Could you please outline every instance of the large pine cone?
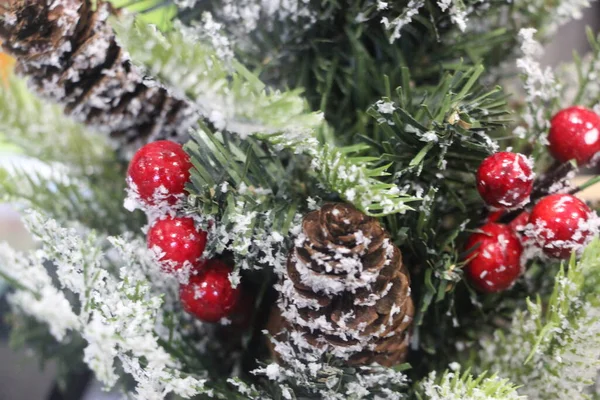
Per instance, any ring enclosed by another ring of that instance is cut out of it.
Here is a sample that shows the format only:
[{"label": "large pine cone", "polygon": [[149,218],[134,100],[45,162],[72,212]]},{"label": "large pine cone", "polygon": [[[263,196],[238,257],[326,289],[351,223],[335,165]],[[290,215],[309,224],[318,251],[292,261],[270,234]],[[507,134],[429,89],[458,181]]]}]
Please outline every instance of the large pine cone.
[{"label": "large pine cone", "polygon": [[128,55],[119,45],[107,20],[112,11],[109,4],[97,1],[97,9],[93,10],[91,0],[4,0],[4,9],[0,8],[0,36],[5,50],[17,59],[17,71],[30,77],[30,83],[40,94],[63,105],[67,113],[99,130],[110,134],[124,144],[129,144],[132,150],[147,142],[159,139],[184,139],[190,126],[196,121],[194,108],[189,101],[177,97],[155,82],[149,81],[131,62]]},{"label": "large pine cone", "polygon": [[[391,366],[404,361],[409,346],[409,330],[414,316],[414,307],[410,294],[410,276],[402,261],[400,250],[394,245],[376,219],[369,217],[347,204],[338,203],[324,205],[320,210],[309,213],[303,220],[302,230],[288,259],[287,271],[283,273],[279,303],[279,312],[273,313],[269,329],[274,336],[280,339],[287,333],[277,333],[282,330],[302,332],[303,344],[348,360],[351,365],[369,364],[375,362],[385,366]],[[288,335],[296,338],[300,335]]]}]

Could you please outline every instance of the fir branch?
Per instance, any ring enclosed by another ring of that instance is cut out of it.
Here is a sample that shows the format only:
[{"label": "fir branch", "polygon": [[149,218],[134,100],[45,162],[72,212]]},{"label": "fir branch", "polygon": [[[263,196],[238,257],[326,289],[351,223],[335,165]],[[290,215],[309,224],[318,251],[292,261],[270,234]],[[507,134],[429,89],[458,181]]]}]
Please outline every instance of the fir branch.
[{"label": "fir branch", "polygon": [[358,155],[352,155],[369,148],[369,146],[361,145],[338,148],[324,145],[312,162],[312,166],[319,175],[320,181],[326,184],[328,189],[338,193],[345,200],[353,204],[368,215],[380,217],[393,214],[401,214],[413,209],[405,203],[421,200],[418,196],[411,196],[401,190],[396,184],[383,182],[379,179],[391,175],[387,171],[392,163],[378,167],[370,167],[373,163],[380,159],[371,157],[362,157]]},{"label": "fir branch", "polygon": [[[173,307],[173,289],[168,290],[169,285],[177,287],[177,283],[157,274],[159,268],[147,249],[122,238],[105,238],[77,225],[77,229],[66,227],[38,212],[31,211],[25,219],[26,225],[35,238],[41,242],[41,247],[28,254],[17,254],[5,245],[0,246],[0,270],[26,286],[28,290],[17,289],[11,298],[16,311],[21,311],[50,326],[50,330],[58,341],[69,339],[70,334],[81,335],[85,342],[84,360],[95,373],[98,379],[110,389],[120,377],[116,370],[117,362],[124,372],[132,376],[137,384],[133,398],[142,400],[162,398],[172,391],[185,399],[207,391],[204,385],[205,380],[183,372],[180,363],[184,361],[173,356],[161,345],[159,339],[163,333],[160,307]],[[53,265],[58,282],[54,282],[46,271],[45,264]],[[117,272],[108,267],[112,262],[119,267]],[[107,254],[104,249],[114,250]],[[153,274],[152,283],[149,276]]]},{"label": "fir branch", "polygon": [[600,240],[595,239],[584,251],[578,263],[572,256],[567,273],[562,267],[556,277],[554,289],[546,305],[539,296],[535,302],[528,301],[528,310],[518,310],[512,321],[511,329],[507,332],[496,331],[494,337],[482,340],[483,347],[479,354],[481,364],[477,368],[489,368],[523,386],[520,393],[548,399],[579,398],[595,380],[597,370],[600,365],[600,315],[598,311],[598,277],[600,269]]},{"label": "fir branch", "polygon": [[256,133],[268,134],[288,130],[298,132],[302,130],[310,136],[313,129],[321,124],[322,118],[319,113],[309,113],[305,101],[298,90],[282,92],[267,90],[262,82],[239,62],[219,59],[217,51],[210,46],[185,35],[181,28],[162,34],[150,25],[125,19],[113,23],[120,41],[127,48],[135,62],[142,65],[152,74],[168,84],[174,89],[196,102],[201,113],[219,130],[226,130],[239,134],[243,138]]},{"label": "fir branch", "polygon": [[0,168],[0,200],[4,202],[10,202],[23,209],[33,207],[46,212],[54,218],[63,221],[78,221],[85,225],[110,234],[117,234],[130,229],[135,229],[141,226],[139,215],[132,215],[124,210],[122,206],[125,195],[120,168],[108,167],[101,172],[106,175],[82,175],[75,173],[65,166],[58,163],[48,164],[31,159],[23,158],[15,158],[12,164],[6,160]]},{"label": "fir branch", "polygon": [[60,107],[45,102],[27,90],[24,81],[11,74],[4,89],[0,93],[0,130],[3,134],[3,139],[17,148],[20,156],[3,162],[0,166],[0,184],[2,200],[12,202],[22,207],[35,207],[62,221],[75,220],[104,232],[117,234],[128,228],[135,229],[140,226],[139,216],[126,213],[122,206],[125,195],[123,173],[123,166],[118,161],[115,153],[105,137],[97,134],[64,116]]},{"label": "fir branch", "polygon": [[263,148],[259,142],[252,138],[241,140],[238,136],[225,133],[216,135],[200,130],[192,133],[192,140],[186,146],[194,165],[192,170],[188,211],[203,220],[204,228],[210,232],[207,254],[220,254],[227,250],[233,252],[237,269],[251,269],[282,262],[290,230],[297,225],[298,219],[307,206],[308,193],[321,193],[316,186],[316,181],[301,171],[306,169],[306,163],[298,165],[286,165],[268,149]]},{"label": "fir branch", "polygon": [[[380,182],[379,178],[386,175],[384,167],[372,167],[374,159],[352,155],[364,150],[365,146],[354,148],[338,148],[331,144],[321,145],[317,139],[317,129],[325,129],[320,114],[306,112],[306,102],[299,96],[299,91],[269,92],[256,76],[234,60],[229,64],[217,57],[214,49],[185,37],[181,31],[173,31],[164,36],[151,27],[125,21],[115,23],[120,38],[132,52],[133,59],[145,65],[151,73],[158,76],[189,97],[195,100],[207,120],[218,131],[235,133],[243,139],[253,136],[272,145],[277,150],[286,149],[296,154],[304,153],[313,159],[312,167],[317,171],[317,178],[329,190],[337,193],[366,213],[381,216],[405,211],[411,209],[405,203],[416,199],[405,195],[393,185]],[[231,183],[233,188],[240,183],[239,179]],[[214,186],[215,182],[207,181],[208,186]]]},{"label": "fir branch", "polygon": [[81,125],[64,116],[61,108],[40,99],[28,90],[24,81],[13,74],[8,74],[6,83],[0,92],[0,129],[6,141],[16,146],[26,155],[47,162],[59,162],[80,171],[97,169],[107,162],[116,162],[113,152],[105,138],[85,128]]},{"label": "fir branch", "polygon": [[478,210],[483,210],[481,199],[476,190],[474,174],[483,159],[500,148],[492,137],[501,133],[510,120],[506,105],[506,96],[499,87],[488,89],[480,83],[484,68],[480,65],[470,67],[464,64],[446,72],[440,82],[430,87],[413,88],[408,68],[402,70],[404,84],[375,103],[368,112],[376,126],[371,137],[365,136],[360,137],[372,146],[369,155],[392,163],[391,174],[386,181],[407,189],[422,199],[417,212],[405,215],[392,215],[385,220],[389,232],[393,232],[397,243],[404,246],[403,251],[408,260],[418,266],[413,273],[414,296],[418,305],[415,320],[415,333],[422,347],[432,351],[443,346],[440,340],[441,332],[453,327],[434,329],[421,328],[439,319],[437,313],[456,313],[453,306],[455,286],[462,280],[462,259],[456,238],[471,224],[479,223]]},{"label": "fir branch", "polygon": [[484,70],[483,66],[478,65],[474,67],[447,72],[436,86],[429,88],[411,89],[408,69],[403,69],[405,85],[396,89],[395,96],[382,98],[369,109],[368,113],[377,122],[378,126],[369,142],[379,142],[378,150],[383,159],[393,163],[395,177],[408,176],[408,181],[424,174],[423,179],[435,179],[435,172],[470,172],[476,169],[483,158],[498,149],[498,145],[488,136],[502,130],[510,121],[506,107],[505,96],[499,87],[487,91],[478,81]]},{"label": "fir branch", "polygon": [[[307,361],[303,358],[307,349],[295,349],[291,343],[274,342],[278,349],[287,352],[289,362],[285,366],[274,363],[262,366],[251,373],[268,379],[270,384],[264,391],[274,399],[313,398],[319,398],[331,400],[370,400],[385,399],[396,400],[407,399],[407,378],[403,371],[404,364],[394,368],[385,368],[376,364],[355,368],[348,367],[314,357]],[[237,385],[241,390],[248,391],[247,387]],[[294,350],[303,353],[294,355]]]},{"label": "fir branch", "polygon": [[460,369],[456,369],[450,370],[446,370],[439,378],[435,371],[431,372],[427,378],[418,384],[417,399],[423,400],[526,400],[526,396],[520,396],[517,392],[517,387],[505,379],[501,379],[495,375],[488,376],[485,372],[475,378],[468,370],[461,374]]}]

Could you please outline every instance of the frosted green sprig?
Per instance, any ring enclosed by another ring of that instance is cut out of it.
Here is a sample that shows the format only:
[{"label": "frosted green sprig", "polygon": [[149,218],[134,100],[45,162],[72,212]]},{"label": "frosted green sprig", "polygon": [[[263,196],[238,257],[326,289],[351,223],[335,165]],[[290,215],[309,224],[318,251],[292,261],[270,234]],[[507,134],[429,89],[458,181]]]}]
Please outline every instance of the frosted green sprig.
[{"label": "frosted green sprig", "polygon": [[105,137],[97,134],[65,116],[61,107],[43,100],[29,91],[24,80],[12,74],[8,74],[7,79],[0,91],[0,131],[3,136],[3,140],[18,147],[23,154],[48,162],[58,161],[69,166],[70,168],[88,172],[100,168],[101,164],[108,161],[114,161],[114,153]]},{"label": "frosted green sprig", "polygon": [[554,289],[546,305],[539,298],[535,301],[528,301],[528,309],[517,311],[508,332],[497,330],[492,338],[482,340],[482,349],[479,354],[481,361],[477,368],[488,368],[522,386],[519,391],[534,398],[552,399],[585,398],[586,387],[594,382],[600,363],[600,314],[597,305],[600,292],[597,284],[600,273],[600,240],[595,239],[584,251],[579,262],[572,257],[566,271],[563,267],[556,276]]},{"label": "frosted green sprig", "polygon": [[209,45],[185,36],[179,26],[166,33],[161,33],[154,26],[125,18],[112,22],[121,43],[127,48],[135,62],[146,68],[148,72],[195,102],[200,113],[206,118],[219,130],[225,129],[244,137],[258,133],[275,133],[281,131],[295,132],[304,129],[309,138],[313,135],[310,129],[322,124],[322,115],[318,113],[308,113],[306,101],[300,96],[301,90],[286,91],[268,90],[257,76],[236,61],[219,59],[216,50]]},{"label": "frosted green sprig", "polygon": [[295,154],[304,154],[310,156],[318,180],[329,190],[338,193],[343,199],[352,203],[367,214],[379,216],[411,210],[405,203],[417,199],[406,195],[393,185],[381,182],[378,178],[386,175],[387,166],[374,165],[378,159],[361,157],[360,153],[366,146],[339,148],[331,143],[323,144],[317,138],[317,133],[325,129],[322,114],[308,112],[306,103],[298,90],[282,92],[267,89],[257,76],[236,61],[220,59],[213,48],[198,41],[192,41],[177,29],[164,34],[149,25],[125,19],[113,23],[123,45],[128,48],[134,61],[142,65],[152,74],[178,91],[195,101],[200,112],[213,130],[233,133],[244,139],[252,136],[271,145],[276,150],[287,150]]},{"label": "frosted green sprig", "polygon": [[420,382],[418,386],[417,399],[423,400],[526,400],[526,396],[522,396],[517,393],[517,387],[506,379],[502,379],[495,375],[490,375],[483,373],[476,378],[468,370],[461,374],[460,370],[447,370],[440,376],[434,371],[429,374],[427,378]]}]

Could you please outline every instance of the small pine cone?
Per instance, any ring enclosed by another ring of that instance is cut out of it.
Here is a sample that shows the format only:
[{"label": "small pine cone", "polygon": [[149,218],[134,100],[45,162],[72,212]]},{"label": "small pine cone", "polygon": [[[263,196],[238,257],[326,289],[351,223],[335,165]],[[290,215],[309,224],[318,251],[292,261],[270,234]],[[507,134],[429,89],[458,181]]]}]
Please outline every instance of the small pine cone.
[{"label": "small pine cone", "polygon": [[112,136],[132,150],[148,142],[160,139],[184,140],[188,129],[195,121],[195,111],[190,102],[175,96],[156,83],[144,77],[131,62],[128,55],[119,45],[107,21],[113,11],[109,4],[97,1],[97,9],[93,9],[91,0],[3,0],[9,4],[0,10],[0,36],[5,50],[17,58],[17,72],[29,76],[31,86],[43,96],[63,105],[66,113],[87,124]]},{"label": "small pine cone", "polygon": [[392,366],[404,361],[409,346],[409,331],[414,315],[414,306],[410,294],[410,279],[408,271],[402,262],[401,252],[391,241],[377,220],[367,216],[351,206],[342,203],[324,205],[320,210],[309,213],[303,220],[302,229],[288,258],[287,267],[280,283],[281,293],[278,312],[273,313],[269,325],[270,333],[277,339],[296,338],[300,335],[287,335],[293,331],[303,333],[301,347],[309,346],[322,353],[327,352],[348,360],[349,365],[363,365],[375,362],[385,366]]}]

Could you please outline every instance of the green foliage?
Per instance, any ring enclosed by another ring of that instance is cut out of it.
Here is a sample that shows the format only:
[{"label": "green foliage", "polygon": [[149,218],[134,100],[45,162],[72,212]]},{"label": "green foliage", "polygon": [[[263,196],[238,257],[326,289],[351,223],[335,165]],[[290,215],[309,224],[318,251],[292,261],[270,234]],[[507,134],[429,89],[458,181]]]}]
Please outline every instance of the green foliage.
[{"label": "green foliage", "polygon": [[261,146],[260,142],[251,138],[240,140],[238,136],[225,132],[218,134],[211,133],[203,126],[192,134],[192,139],[185,147],[191,157],[194,167],[191,172],[191,183],[188,191],[193,194],[189,197],[190,211],[208,220],[216,220],[218,228],[211,237],[212,243],[211,249],[217,253],[230,250],[234,253],[237,268],[251,268],[267,253],[272,258],[271,252],[281,252],[285,242],[273,243],[274,249],[260,248],[259,243],[267,243],[270,237],[278,234],[282,238],[287,237],[291,228],[297,224],[297,214],[306,211],[308,195],[318,190],[314,179],[295,163],[288,163],[274,155],[268,147]]},{"label": "green foliage", "polygon": [[[339,1],[309,2],[306,6],[312,18],[286,19],[271,15],[259,21],[258,28],[250,33],[250,40],[255,47],[244,46],[248,38],[235,37],[239,29],[234,20],[228,21],[229,15],[222,16],[224,27],[241,45],[236,50],[239,57],[261,72],[263,80],[276,87],[304,88],[312,110],[322,110],[327,120],[336,131],[336,136],[346,144],[353,144],[355,134],[371,130],[373,126],[365,126],[365,112],[371,104],[386,95],[387,87],[404,86],[401,68],[410,68],[416,86],[437,84],[446,70],[454,68],[465,60],[472,64],[483,63],[490,68],[505,60],[517,43],[516,34],[522,26],[537,26],[547,19],[550,12],[529,2],[508,3],[496,2],[492,4],[471,0],[448,2],[453,10],[440,10],[438,1],[409,2],[408,0],[388,2],[380,9],[374,1]],[[411,23],[403,26],[400,38],[391,44],[389,39],[394,29],[386,29],[381,20],[393,21],[405,17],[409,8],[415,8],[418,3],[422,3]],[[200,17],[204,11],[219,10],[220,1],[207,1],[196,4],[193,10],[183,10],[180,18],[187,22]],[[464,33],[454,24],[453,16],[463,11],[469,12],[467,29]],[[389,77],[389,86],[385,83],[384,76]]]},{"label": "green foliage", "polygon": [[[216,132],[223,131],[222,138],[228,138],[235,134],[242,140],[252,136],[271,145],[274,150],[287,150],[294,155],[283,156],[285,167],[277,166],[280,160],[268,160],[263,156],[247,158],[241,161],[250,175],[255,171],[260,171],[262,167],[251,163],[275,163],[270,168],[271,174],[276,169],[289,171],[299,167],[306,170],[305,162],[296,160],[300,154],[308,155],[316,172],[315,177],[328,189],[371,215],[385,215],[409,210],[405,203],[415,199],[401,193],[394,185],[383,183],[378,179],[386,175],[387,166],[371,167],[377,159],[360,156],[368,146],[338,148],[332,143],[321,144],[318,139],[330,137],[319,113],[309,113],[304,100],[297,91],[276,92],[266,90],[264,85],[256,76],[234,60],[229,63],[218,58],[214,49],[199,42],[191,42],[181,31],[173,30],[164,36],[151,27],[141,23],[133,24],[126,22],[114,23],[120,36],[136,61],[146,66],[149,71],[195,101],[206,120],[205,130],[210,127]],[[241,182],[238,171],[230,170],[222,163],[226,179],[197,180],[196,187],[204,185],[211,187],[232,177],[228,182],[234,190]],[[270,183],[264,182],[272,188],[285,180],[276,179]],[[204,156],[195,160],[197,164],[206,163],[209,157]],[[214,156],[226,160],[233,160],[223,153]],[[222,146],[208,147],[221,153]],[[271,150],[265,157],[278,157]],[[307,191],[308,195],[315,196],[314,192]],[[226,139],[231,143],[238,139]]]},{"label": "green foliage", "polygon": [[[139,225],[139,218],[123,211],[124,186],[120,183],[108,185],[109,181],[94,182],[91,176],[89,181],[80,176],[69,176],[67,170],[59,165],[46,164],[32,161],[21,160],[20,164],[15,159],[15,165],[8,167],[0,167],[0,201],[16,204],[20,207],[32,207],[43,210],[53,217],[62,220],[78,221],[87,226],[93,227],[110,234],[120,232]],[[120,177],[116,171],[114,177]]]},{"label": "green foliage", "polygon": [[0,201],[13,203],[22,207],[35,207],[60,220],[78,221],[107,233],[114,234],[140,226],[139,215],[128,214],[122,207],[125,194],[124,167],[117,159],[114,151],[104,137],[96,134],[66,117],[58,106],[49,104],[30,93],[27,89],[24,81],[11,74],[7,84],[0,93],[0,130],[4,140],[18,150],[19,159],[13,156],[0,166]]},{"label": "green foliage", "polygon": [[461,374],[460,370],[454,371],[446,370],[439,378],[434,371],[424,380],[418,383],[416,397],[420,400],[491,400],[495,399],[502,400],[525,400],[526,396],[520,396],[517,392],[517,387],[505,379],[501,379],[495,375],[488,376],[485,372],[474,378],[469,369]]},{"label": "green foliage", "polygon": [[123,8],[130,12],[136,13],[142,20],[148,23],[156,25],[160,30],[169,30],[172,26],[172,21],[177,13],[177,7],[168,0],[107,0],[117,8]]},{"label": "green foliage", "polygon": [[[192,32],[168,21],[173,8],[161,0],[135,0],[125,5],[162,25],[165,35],[143,22],[114,21],[120,40],[138,64],[173,90],[195,102],[202,117],[186,148],[194,165],[188,190],[191,194],[184,211],[200,219],[211,233],[207,256],[235,257],[234,282],[242,273],[245,285],[258,288],[251,333],[223,335],[223,326],[202,330],[179,310],[176,284],[167,288],[162,275],[152,274],[137,251],[146,247],[130,237],[111,240],[123,262],[108,259],[96,273],[110,272],[111,290],[96,296],[104,301],[119,293],[113,304],[88,304],[106,320],[126,301],[134,303],[119,326],[151,316],[142,333],[158,350],[139,355],[142,369],[152,365],[146,357],[166,352],[176,363],[161,371],[177,378],[212,376],[208,386],[218,398],[289,398],[295,394],[327,393],[333,398],[407,397],[404,376],[393,374],[394,369],[381,369],[385,382],[361,369],[305,366],[280,366],[281,375],[258,378],[245,375],[260,353],[261,324],[271,305],[272,266],[284,267],[289,244],[303,214],[324,201],[347,200],[368,214],[380,217],[411,271],[411,291],[417,306],[412,342],[412,376],[420,379],[432,370],[444,370],[464,339],[482,338],[523,303],[525,295],[535,291],[539,296],[516,313],[510,330],[498,328],[492,338],[485,338],[475,368],[497,371],[498,375],[446,372],[422,379],[416,389],[419,399],[521,399],[513,382],[526,394],[541,394],[544,398],[573,397],[591,382],[600,357],[599,272],[600,243],[590,245],[578,264],[573,258],[567,270],[561,268],[551,289],[554,263],[538,261],[528,267],[526,283],[495,297],[477,295],[461,282],[465,256],[461,247],[461,235],[480,225],[487,215],[474,186],[474,172],[483,158],[497,149],[494,139],[503,137],[510,122],[504,91],[494,86],[505,72],[495,67],[513,51],[521,26],[539,25],[558,10],[561,2],[543,0],[512,2],[453,1],[456,12],[469,11],[474,28],[460,32],[450,11],[441,10],[437,0],[414,2],[419,12],[401,29],[402,39],[390,44],[391,30],[382,25],[382,19],[409,18],[408,1],[386,2],[387,8],[379,9],[374,1],[310,1],[319,16],[304,28],[305,18],[262,25],[242,44],[258,43],[257,47],[241,46],[235,52],[244,65],[233,58],[219,36],[194,37]],[[21,82],[15,79],[0,95],[0,132],[24,154],[42,160],[32,170],[16,167],[0,169],[1,199],[25,203],[61,221],[75,221],[97,229],[103,235],[139,229],[138,219],[122,211],[124,169],[104,140],[63,117],[59,110],[30,96]],[[591,106],[600,101],[600,91],[587,90],[593,83],[600,52],[598,40],[588,33],[594,52],[589,58],[576,57],[577,100]],[[531,116],[543,110],[535,128],[539,134],[559,99],[524,106]],[[186,22],[221,3],[204,1],[185,14]],[[63,249],[51,247],[50,260],[78,266]],[[76,242],[88,250],[106,250],[90,242]],[[137,335],[118,345],[137,344]],[[245,372],[226,382],[232,370]],[[132,275],[116,278],[117,270]],[[125,331],[110,337],[120,341]],[[120,355],[129,357],[136,346]],[[41,327],[27,324],[24,331]],[[155,330],[156,320],[164,325]]]},{"label": "green foliage", "polygon": [[534,301],[527,300],[527,310],[517,310],[509,330],[497,330],[492,338],[482,339],[483,348],[479,353],[477,368],[489,368],[523,386],[522,393],[549,399],[559,399],[581,396],[586,399],[585,388],[594,382],[600,363],[598,357],[600,353],[600,314],[598,310],[598,297],[600,293],[597,284],[600,274],[600,241],[597,237],[584,251],[579,261],[572,257],[566,270],[561,268],[555,279],[555,287],[546,303],[539,297]]},{"label": "green foliage", "polygon": [[62,110],[58,105],[50,104],[34,95],[27,89],[25,81],[12,74],[8,74],[5,84],[0,91],[0,131],[2,135],[2,141],[19,148],[23,154],[45,162],[52,162],[59,161],[79,170],[95,168],[108,159],[114,159],[113,152],[103,137],[92,133],[83,126],[64,116]]},{"label": "green foliage", "polygon": [[276,91],[267,91],[264,84],[241,64],[234,60],[226,61],[218,58],[218,50],[198,41],[192,41],[179,30],[175,29],[162,35],[152,26],[140,21],[136,23],[125,20],[113,24],[122,43],[129,51],[134,61],[146,67],[151,74],[166,84],[180,91],[198,104],[201,112],[219,128],[225,128],[244,137],[256,133],[269,133],[288,130],[310,135],[310,131],[321,124],[320,113],[308,113],[305,101],[300,95],[300,90],[280,92]]},{"label": "green foliage", "polygon": [[[562,106],[567,106],[571,104],[576,104],[585,106],[591,108],[600,103],[600,85],[596,82],[598,73],[600,70],[600,34],[596,35],[590,27],[586,27],[586,35],[591,51],[582,57],[575,51],[573,52],[574,64],[564,66],[558,72],[559,80],[562,84],[562,88],[561,99],[563,99]],[[573,88],[577,91],[573,94]]]},{"label": "green foliage", "polygon": [[[457,65],[453,70],[446,71],[438,84],[415,87],[408,69],[401,69],[403,85],[393,90],[388,87],[386,95],[369,108],[368,113],[374,127],[354,138],[370,144],[369,156],[380,159],[382,164],[389,162],[391,175],[384,178],[386,182],[409,189],[411,194],[422,198],[415,213],[389,215],[383,220],[393,239],[400,245],[407,264],[411,266],[413,297],[416,303],[415,332],[421,350],[432,357],[428,362],[454,351],[454,332],[458,333],[456,322],[472,312],[472,306],[463,304],[464,297],[468,298],[468,290],[462,285],[464,258],[461,235],[469,228],[479,226],[487,213],[476,188],[474,176],[479,165],[484,158],[500,148],[492,138],[502,136],[511,119],[506,104],[506,96],[499,87],[487,88],[481,82],[484,70],[482,66]],[[420,361],[426,364],[422,357],[417,357]]]},{"label": "green foliage", "polygon": [[371,137],[365,137],[377,151],[383,160],[391,162],[395,179],[408,174],[410,180],[423,175],[425,181],[434,179],[437,173],[452,173],[471,172],[476,169],[483,158],[497,150],[498,146],[487,136],[503,129],[510,121],[506,107],[506,97],[499,86],[488,91],[479,81],[484,69],[482,65],[473,67],[461,66],[456,71],[447,71],[437,85],[432,87],[422,86],[418,89],[411,88],[409,72],[406,68],[402,69],[404,84],[396,89],[395,97],[389,94],[369,109],[368,113],[378,123]]},{"label": "green foliage", "polygon": [[338,148],[328,145],[324,145],[314,158],[312,166],[318,174],[319,180],[325,184],[327,189],[333,192],[337,192],[343,200],[353,204],[368,215],[380,217],[398,213],[402,214],[413,209],[405,203],[421,200],[417,197],[408,195],[392,183],[381,182],[381,179],[391,175],[387,171],[393,163],[376,167],[371,165],[378,163],[381,159],[377,157],[354,155],[362,151],[367,152],[369,146],[365,144]]}]

